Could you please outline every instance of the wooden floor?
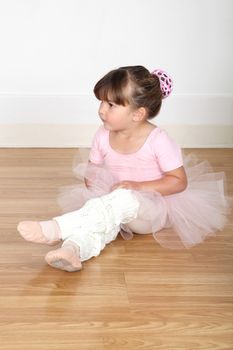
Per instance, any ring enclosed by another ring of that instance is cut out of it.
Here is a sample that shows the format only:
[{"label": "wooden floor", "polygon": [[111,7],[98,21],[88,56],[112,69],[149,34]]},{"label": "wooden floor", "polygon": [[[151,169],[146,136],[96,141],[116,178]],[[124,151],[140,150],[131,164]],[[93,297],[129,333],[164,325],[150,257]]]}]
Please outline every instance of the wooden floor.
[{"label": "wooden floor", "polygon": [[[171,251],[160,247],[150,235],[136,235],[132,241],[123,241],[120,237],[106,248],[100,256],[85,263],[82,272],[69,273],[54,269],[46,265],[44,258],[50,247],[25,242],[17,233],[16,226],[18,221],[26,219],[47,219],[60,213],[56,200],[58,186],[75,183],[71,172],[72,160],[76,150],[72,149],[0,149],[0,156],[0,289],[0,350],[82,350],[123,349],[206,350],[233,349],[233,228],[232,219],[222,233],[203,244],[187,251]],[[225,170],[228,180],[228,192],[233,195],[233,149],[203,149],[194,151],[202,159],[209,159],[216,170]]]}]

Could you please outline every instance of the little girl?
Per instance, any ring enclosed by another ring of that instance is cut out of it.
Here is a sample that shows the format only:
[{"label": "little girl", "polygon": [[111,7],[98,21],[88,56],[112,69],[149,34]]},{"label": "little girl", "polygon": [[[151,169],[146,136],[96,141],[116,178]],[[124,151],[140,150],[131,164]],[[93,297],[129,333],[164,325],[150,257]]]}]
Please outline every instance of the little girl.
[{"label": "little girl", "polygon": [[[88,163],[84,168],[80,164],[74,169],[78,174],[82,172],[85,185],[74,188],[68,195],[68,213],[48,221],[36,222],[27,221],[19,223],[18,230],[27,241],[52,245],[63,241],[61,248],[49,252],[45,259],[50,266],[68,271],[76,271],[81,269],[83,261],[99,255],[105,245],[116,239],[119,232],[127,239],[131,238],[133,233],[145,234],[150,232],[162,246],[172,248],[189,247],[194,246],[224,227],[229,204],[223,193],[223,173],[213,173],[206,162],[184,165],[180,148],[163,130],[149,121],[160,112],[162,100],[172,92],[172,81],[168,74],[161,70],[156,70],[151,73],[142,66],[129,66],[110,71],[95,86],[94,93],[100,101],[99,114],[103,124],[98,130],[93,140]],[[67,193],[62,198],[67,200]]]}]

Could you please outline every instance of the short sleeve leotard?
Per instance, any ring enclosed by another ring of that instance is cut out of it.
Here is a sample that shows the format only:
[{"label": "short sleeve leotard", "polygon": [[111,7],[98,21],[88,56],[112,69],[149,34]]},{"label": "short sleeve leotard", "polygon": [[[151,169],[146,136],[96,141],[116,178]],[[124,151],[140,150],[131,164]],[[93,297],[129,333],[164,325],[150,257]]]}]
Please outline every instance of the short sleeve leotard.
[{"label": "short sleeve leotard", "polygon": [[128,180],[135,181],[150,181],[158,179],[162,177],[164,173],[180,167],[183,165],[182,155],[180,148],[175,141],[171,139],[165,131],[158,127],[156,127],[152,130],[142,146],[136,152],[125,154],[117,152],[111,147],[109,139],[109,131],[102,126],[97,131],[93,141],[89,157],[89,159],[93,164],[102,165],[112,174],[113,174],[118,181]]}]

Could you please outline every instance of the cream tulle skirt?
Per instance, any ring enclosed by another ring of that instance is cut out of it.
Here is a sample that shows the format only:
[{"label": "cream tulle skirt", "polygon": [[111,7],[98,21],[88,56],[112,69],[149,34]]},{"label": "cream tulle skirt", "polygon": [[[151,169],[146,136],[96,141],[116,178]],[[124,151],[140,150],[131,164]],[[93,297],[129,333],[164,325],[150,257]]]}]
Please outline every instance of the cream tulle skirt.
[{"label": "cream tulle skirt", "polygon": [[[122,225],[120,232],[125,239],[131,239],[134,233],[152,233],[156,241],[164,247],[172,249],[189,248],[204,241],[208,237],[213,236],[224,228],[229,213],[232,200],[225,195],[225,185],[224,172],[217,173],[213,171],[208,161],[198,162],[194,155],[190,155],[185,158],[185,168],[188,179],[188,186],[183,192],[167,196],[163,196],[158,193],[144,192],[138,192],[136,193],[141,205],[137,219],[133,222],[127,225]],[[118,181],[103,167],[91,166],[86,163],[74,164],[74,172],[79,180],[79,184],[61,188],[58,198],[58,201],[64,213],[79,209],[88,199],[97,197],[110,192],[113,186]],[[84,178],[88,180],[92,185],[88,188],[85,187]],[[134,171],[138,171],[135,166]]]}]

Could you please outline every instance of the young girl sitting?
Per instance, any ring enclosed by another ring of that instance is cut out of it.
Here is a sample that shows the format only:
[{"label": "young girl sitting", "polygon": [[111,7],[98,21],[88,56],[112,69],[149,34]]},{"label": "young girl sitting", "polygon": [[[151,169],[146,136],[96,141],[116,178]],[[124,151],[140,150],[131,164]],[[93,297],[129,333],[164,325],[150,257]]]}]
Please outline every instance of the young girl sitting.
[{"label": "young girl sitting", "polygon": [[177,144],[169,137],[165,131],[150,122],[160,111],[162,100],[170,94],[172,89],[172,81],[168,74],[161,70],[156,70],[151,73],[142,66],[128,66],[110,71],[95,86],[94,93],[100,101],[99,114],[103,124],[97,131],[92,144],[88,163],[84,170],[79,164],[76,168],[77,174],[82,171],[86,186],[80,187],[70,194],[74,201],[69,205],[70,212],[47,221],[37,222],[25,221],[18,224],[18,231],[26,240],[38,243],[56,244],[63,240],[61,248],[49,252],[45,259],[50,266],[68,271],[76,271],[81,269],[83,261],[99,255],[104,246],[115,239],[120,231],[126,239],[131,238],[133,233],[152,233],[155,239],[164,247],[175,248],[194,246],[224,227],[228,208],[228,202],[224,195],[223,173],[213,173],[206,162],[184,166],[181,151]]}]

